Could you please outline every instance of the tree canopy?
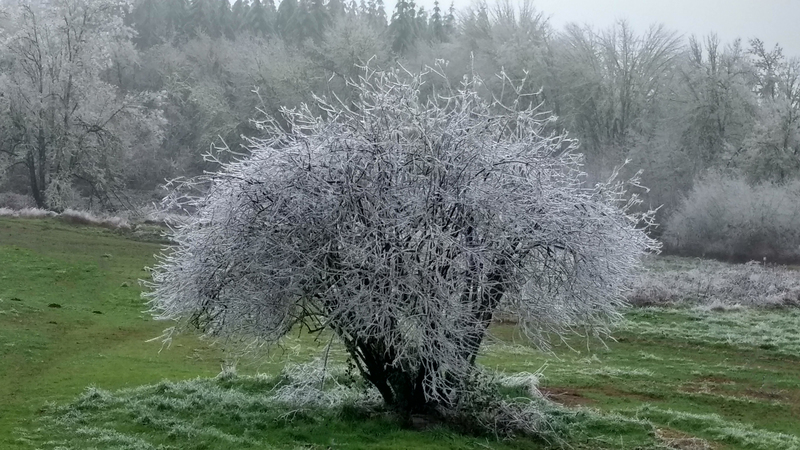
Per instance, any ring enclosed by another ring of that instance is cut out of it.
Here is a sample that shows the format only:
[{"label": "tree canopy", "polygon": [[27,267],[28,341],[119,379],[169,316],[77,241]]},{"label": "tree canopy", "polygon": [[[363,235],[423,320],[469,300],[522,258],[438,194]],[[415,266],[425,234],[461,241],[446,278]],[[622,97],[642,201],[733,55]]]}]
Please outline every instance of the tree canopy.
[{"label": "tree canopy", "polygon": [[425,97],[419,90],[434,73],[414,75],[400,71],[385,72],[369,70],[351,86],[357,94],[352,104],[318,98],[315,104],[283,111],[285,127],[272,118],[260,123],[268,138],[251,140],[250,156],[223,165],[219,171],[179,185],[171,199],[192,212],[191,220],[175,230],[172,245],[154,270],[150,296],[153,313],[225,339],[275,343],[298,324],[312,330],[331,329],[342,342],[365,379],[377,388],[388,405],[407,412],[454,408],[469,387],[468,381],[476,369],[475,359],[494,315],[499,309],[515,312],[527,337],[545,347],[545,335],[588,325],[601,331],[623,303],[621,293],[643,254],[658,247],[643,231],[653,214],[631,214],[636,197],[626,195],[624,183],[614,181],[586,187],[575,142],[547,130],[552,118],[532,107],[518,109],[482,99],[477,91],[482,81],[469,77],[462,85]]}]

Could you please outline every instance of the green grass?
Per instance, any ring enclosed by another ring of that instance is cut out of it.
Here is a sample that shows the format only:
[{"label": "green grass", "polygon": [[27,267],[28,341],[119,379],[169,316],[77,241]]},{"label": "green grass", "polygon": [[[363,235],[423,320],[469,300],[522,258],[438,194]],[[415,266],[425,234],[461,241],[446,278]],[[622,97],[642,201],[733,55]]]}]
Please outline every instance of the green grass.
[{"label": "green grass", "polygon": [[182,339],[170,350],[159,353],[160,344],[144,342],[159,335],[165,324],[152,321],[144,312],[137,280],[146,276],[144,266],[152,263],[159,246],[125,239],[109,231],[97,228],[69,226],[53,220],[19,220],[0,218],[0,371],[0,448],[14,448],[14,428],[27,425],[46,401],[65,401],[79,395],[90,383],[109,390],[156,382],[164,378],[179,379],[200,376],[212,376],[219,372],[221,356],[218,351],[191,339]]},{"label": "green grass", "polygon": [[[798,343],[783,335],[792,336],[800,325],[800,316],[795,310],[710,312],[668,309],[631,310],[626,316],[629,322],[615,332],[617,342],[607,342],[608,348],[599,344],[570,342],[576,351],[558,350],[557,358],[545,356],[523,345],[500,342],[486,348],[481,363],[509,371],[534,370],[547,364],[542,389],[551,393],[555,400],[649,420],[659,428],[665,427],[716,442],[724,448],[800,448],[800,356],[793,349]],[[765,323],[772,327],[769,332],[763,331]],[[756,444],[756,435],[765,444]]]},{"label": "green grass", "polygon": [[[308,336],[291,336],[283,348],[264,360],[238,364],[242,376],[216,378],[226,354],[191,336],[183,336],[160,353],[160,342],[145,342],[159,335],[166,324],[153,321],[144,311],[138,283],[160,246],[132,240],[104,229],[72,226],[52,220],[0,219],[0,449],[55,448],[205,448],[353,448],[546,448],[554,446],[537,440],[498,441],[491,436],[463,436],[437,425],[424,431],[408,430],[389,414],[352,407],[306,410],[293,414],[266,395],[281,379],[275,377],[287,361],[306,361],[319,354],[328,341],[314,341]],[[479,361],[485,366],[506,373],[544,371],[541,390],[557,404],[547,408],[554,429],[549,442],[579,448],[628,448],[800,449],[800,313],[796,310],[740,310],[713,312],[690,309],[638,309],[627,312],[626,321],[605,345],[576,338],[547,356],[523,344],[510,325],[497,326]],[[332,361],[343,361],[343,350],[334,347]],[[505,389],[507,394],[520,395],[521,390]]]}]

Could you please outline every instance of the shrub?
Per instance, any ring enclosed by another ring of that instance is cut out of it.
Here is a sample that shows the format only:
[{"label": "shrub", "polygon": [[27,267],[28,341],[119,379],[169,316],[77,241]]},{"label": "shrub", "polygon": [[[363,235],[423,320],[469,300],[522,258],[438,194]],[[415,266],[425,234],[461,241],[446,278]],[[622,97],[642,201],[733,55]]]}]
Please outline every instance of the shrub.
[{"label": "shrub", "polygon": [[25,218],[36,219],[50,217],[56,217],[58,214],[52,211],[36,208],[25,208],[18,210],[7,208],[0,208],[0,216],[20,218]]},{"label": "shrub", "polygon": [[98,216],[90,212],[67,209],[58,216],[59,219],[67,223],[93,226],[97,226],[110,229],[131,229],[130,224],[126,218],[121,216]]},{"label": "shrub", "polygon": [[755,260],[777,262],[800,261],[800,182],[784,185],[766,183],[753,186],[742,179],[713,174],[695,185],[690,193],[677,210],[667,221],[663,238],[666,251],[687,255],[711,257],[739,261]]},{"label": "shrub", "polygon": [[37,205],[32,197],[11,192],[4,192],[0,194],[0,208],[3,208],[18,211],[27,208],[33,208]]}]

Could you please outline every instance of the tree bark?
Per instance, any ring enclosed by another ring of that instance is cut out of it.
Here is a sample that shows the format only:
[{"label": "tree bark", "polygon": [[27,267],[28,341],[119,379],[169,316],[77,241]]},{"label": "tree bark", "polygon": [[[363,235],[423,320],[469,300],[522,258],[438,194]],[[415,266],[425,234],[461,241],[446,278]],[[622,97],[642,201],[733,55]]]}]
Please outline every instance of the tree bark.
[{"label": "tree bark", "polygon": [[44,193],[39,184],[38,181],[35,158],[31,150],[29,151],[26,157],[26,161],[25,165],[28,167],[31,192],[38,208],[45,208],[45,202]]}]

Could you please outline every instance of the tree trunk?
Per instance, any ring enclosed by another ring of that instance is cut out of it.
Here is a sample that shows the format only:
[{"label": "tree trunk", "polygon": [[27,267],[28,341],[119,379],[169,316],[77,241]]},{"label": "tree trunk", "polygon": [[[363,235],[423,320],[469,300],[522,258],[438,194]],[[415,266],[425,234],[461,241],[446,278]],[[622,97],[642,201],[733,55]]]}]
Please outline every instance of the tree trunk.
[{"label": "tree trunk", "polygon": [[29,170],[29,177],[31,192],[38,208],[45,208],[45,200],[43,186],[40,185],[38,181],[35,158],[31,150],[29,151],[26,158],[26,165]]}]

